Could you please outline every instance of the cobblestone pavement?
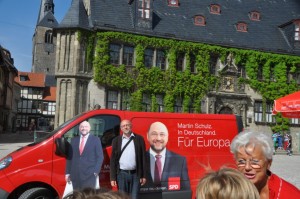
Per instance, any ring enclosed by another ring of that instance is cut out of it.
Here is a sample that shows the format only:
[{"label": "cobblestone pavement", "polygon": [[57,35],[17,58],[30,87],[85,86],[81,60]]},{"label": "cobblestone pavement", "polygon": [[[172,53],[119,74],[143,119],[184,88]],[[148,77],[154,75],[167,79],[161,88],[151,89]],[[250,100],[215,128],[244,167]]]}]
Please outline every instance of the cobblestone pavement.
[{"label": "cobblestone pavement", "polygon": [[293,184],[299,188],[300,190],[300,155],[289,156],[287,155],[274,155],[273,158],[273,162],[271,167],[271,171],[284,179],[289,182]]},{"label": "cobblestone pavement", "polygon": [[[271,167],[271,171],[284,179],[298,187],[300,190],[300,155],[296,155],[290,156],[282,154],[278,155],[274,155],[273,158],[273,162]],[[19,148],[28,144],[33,141],[33,136],[23,132],[24,133],[6,134],[0,134],[0,159],[2,158],[11,152]]]}]

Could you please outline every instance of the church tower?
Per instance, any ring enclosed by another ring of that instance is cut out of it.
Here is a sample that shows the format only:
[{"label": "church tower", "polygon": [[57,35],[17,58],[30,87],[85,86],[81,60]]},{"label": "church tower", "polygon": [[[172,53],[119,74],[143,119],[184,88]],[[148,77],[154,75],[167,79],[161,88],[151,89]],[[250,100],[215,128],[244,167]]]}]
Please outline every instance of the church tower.
[{"label": "church tower", "polygon": [[53,31],[53,28],[57,27],[58,23],[54,16],[54,5],[53,0],[41,0],[41,3],[37,22],[32,42],[33,42],[32,59],[32,67],[31,71],[38,73],[44,73],[47,75],[54,75],[55,71],[55,60],[56,42],[56,38]]}]

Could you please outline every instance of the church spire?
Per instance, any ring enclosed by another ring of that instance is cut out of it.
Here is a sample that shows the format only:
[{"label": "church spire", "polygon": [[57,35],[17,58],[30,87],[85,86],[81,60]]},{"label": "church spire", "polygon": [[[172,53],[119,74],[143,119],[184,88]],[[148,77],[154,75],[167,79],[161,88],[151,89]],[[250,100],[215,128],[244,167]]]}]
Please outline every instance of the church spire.
[{"label": "church spire", "polygon": [[38,19],[37,24],[47,15],[47,13],[51,12],[54,16],[54,5],[53,0],[41,0],[40,10],[39,11],[39,15]]}]

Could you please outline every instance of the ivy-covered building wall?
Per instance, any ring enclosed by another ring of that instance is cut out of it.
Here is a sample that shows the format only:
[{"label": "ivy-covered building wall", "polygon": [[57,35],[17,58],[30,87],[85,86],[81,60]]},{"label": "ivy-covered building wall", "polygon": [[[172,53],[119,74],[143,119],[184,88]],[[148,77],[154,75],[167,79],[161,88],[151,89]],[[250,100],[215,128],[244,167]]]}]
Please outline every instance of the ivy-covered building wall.
[{"label": "ivy-covered building wall", "polygon": [[[223,0],[216,4],[210,5],[209,1],[182,2],[175,8],[160,1],[151,1],[148,19],[141,18],[140,13],[139,1],[117,1],[101,2],[102,6],[92,5],[100,3],[85,4],[89,1],[74,0],[71,7],[64,20],[56,30],[57,42],[55,72],[57,83],[57,103],[56,126],[70,118],[84,111],[92,109],[99,104],[101,108],[142,111],[216,114],[236,114],[242,116],[245,128],[269,133],[276,132],[291,132],[294,139],[294,150],[299,151],[300,136],[298,132],[300,125],[300,119],[287,120],[278,115],[272,115],[273,100],[298,90],[300,81],[300,61],[295,32],[300,23],[289,20],[298,16],[274,16],[268,22],[266,18],[252,18],[252,14],[264,16],[272,14],[263,9],[272,6],[268,1],[254,4],[249,1],[244,1],[245,6],[238,11],[250,18],[233,26],[224,26],[229,22],[224,20],[237,20],[242,15],[230,16],[226,14],[233,14],[226,8],[234,8],[235,1],[226,2],[226,6],[222,7]],[[213,13],[207,10],[206,4],[220,9],[221,13]],[[284,5],[289,4],[288,9],[294,9],[294,1],[289,2],[279,1]],[[267,36],[262,34],[261,30],[273,32],[274,28],[278,33]],[[273,9],[284,9],[288,7],[277,6]],[[118,20],[108,16],[114,13]],[[188,16],[186,10],[196,14]],[[222,32],[217,28],[222,25]],[[191,8],[197,6],[197,11]],[[200,10],[205,14],[199,15]],[[260,5],[261,10],[255,8]],[[282,10],[274,13],[283,13]],[[74,13],[83,13],[75,16]],[[279,33],[284,33],[283,37]]]}]

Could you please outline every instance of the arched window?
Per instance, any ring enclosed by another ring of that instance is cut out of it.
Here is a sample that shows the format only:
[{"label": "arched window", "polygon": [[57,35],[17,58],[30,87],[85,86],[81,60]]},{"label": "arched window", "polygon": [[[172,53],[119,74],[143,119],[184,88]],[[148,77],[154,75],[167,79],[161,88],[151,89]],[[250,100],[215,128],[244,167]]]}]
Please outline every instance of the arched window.
[{"label": "arched window", "polygon": [[219,112],[219,114],[233,114],[233,110],[229,107],[225,106],[227,107],[222,107],[222,108]]},{"label": "arched window", "polygon": [[216,4],[211,4],[210,7],[210,13],[213,14],[220,14],[221,13],[221,9],[220,5]]},{"label": "arched window", "polygon": [[236,25],[236,27],[237,31],[242,32],[247,32],[248,31],[248,27],[246,23],[242,22],[238,22]]},{"label": "arched window", "polygon": [[251,11],[249,14],[250,19],[253,21],[260,21],[260,19],[261,17],[259,12],[255,11]]},{"label": "arched window", "polygon": [[296,41],[300,41],[300,20],[297,20],[293,23],[295,24],[294,35],[294,40]]},{"label": "arched window", "polygon": [[168,6],[177,7],[179,6],[179,0],[168,0]]},{"label": "arched window", "polygon": [[45,32],[45,43],[50,44],[54,43],[53,42],[53,37],[52,32],[53,31],[49,30]]},{"label": "arched window", "polygon": [[205,17],[200,15],[198,15],[194,17],[194,24],[198,26],[205,26],[206,24]]}]

